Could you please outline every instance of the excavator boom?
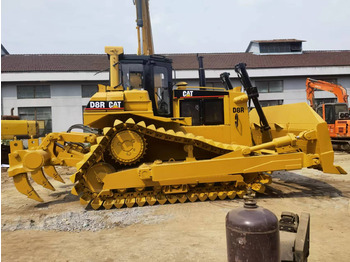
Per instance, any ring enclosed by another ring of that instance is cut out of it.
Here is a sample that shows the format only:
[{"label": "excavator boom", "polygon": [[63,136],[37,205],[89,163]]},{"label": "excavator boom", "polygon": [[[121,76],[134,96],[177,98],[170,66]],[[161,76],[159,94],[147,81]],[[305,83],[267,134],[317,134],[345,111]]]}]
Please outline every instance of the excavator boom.
[{"label": "excavator boom", "polygon": [[343,86],[324,81],[320,80],[310,79],[312,78],[307,78],[306,83],[306,87],[307,99],[309,102],[311,107],[315,108],[314,97],[314,93],[315,89],[317,89],[330,92],[334,94],[336,96],[339,103],[344,103],[348,104],[348,96],[347,91]]}]

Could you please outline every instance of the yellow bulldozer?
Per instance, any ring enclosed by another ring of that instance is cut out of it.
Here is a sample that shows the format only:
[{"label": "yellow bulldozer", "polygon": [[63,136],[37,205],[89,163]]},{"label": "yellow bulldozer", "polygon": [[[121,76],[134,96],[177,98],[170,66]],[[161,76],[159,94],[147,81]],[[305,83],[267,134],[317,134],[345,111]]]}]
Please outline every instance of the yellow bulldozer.
[{"label": "yellow bulldozer", "polygon": [[[38,139],[29,139],[29,148],[25,151],[21,141],[11,141],[10,166],[8,172],[18,191],[37,201],[43,201],[29,182],[28,173],[35,182],[46,188],[54,190],[45,174],[59,181],[64,182],[55,169],[56,165],[76,167],[76,171],[70,178],[73,184],[72,194],[79,196],[82,203],[91,205],[93,209],[129,207],[190,201],[200,201],[240,197],[250,188],[258,192],[264,192],[266,184],[271,182],[270,173],[277,170],[292,170],[304,168],[315,168],[327,173],[344,174],[345,172],[341,167],[333,165],[334,155],[326,123],[305,103],[283,105],[261,108],[258,99],[257,88],[252,85],[244,63],[234,66],[245,92],[241,92],[241,87],[232,87],[228,74],[222,74],[223,88],[189,86],[184,82],[173,85],[171,60],[165,57],[153,54],[153,44],[144,37],[139,37],[139,55],[125,55],[122,47],[105,47],[110,63],[110,82],[108,86],[100,85],[97,93],[92,96],[84,112],[84,125],[99,131],[90,133],[70,132],[49,133],[40,143]],[[148,10],[148,1],[137,1],[144,9],[138,7],[138,17]],[[248,103],[251,99],[255,108],[249,112]],[[138,19],[138,31],[140,35],[142,20]],[[151,31],[143,29],[143,33],[149,35]]]}]

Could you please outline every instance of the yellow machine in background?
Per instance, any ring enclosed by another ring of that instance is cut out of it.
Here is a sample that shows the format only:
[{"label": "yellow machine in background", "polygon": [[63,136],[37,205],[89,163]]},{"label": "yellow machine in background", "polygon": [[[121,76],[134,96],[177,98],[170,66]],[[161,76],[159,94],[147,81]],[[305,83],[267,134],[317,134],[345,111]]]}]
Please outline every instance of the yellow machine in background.
[{"label": "yellow machine in background", "polygon": [[4,140],[13,140],[15,137],[19,139],[24,138],[30,138],[31,136],[36,137],[38,136],[38,129],[39,131],[38,125],[36,121],[26,120],[1,120],[1,139]]},{"label": "yellow machine in background", "polygon": [[[1,164],[9,164],[8,155],[10,153],[9,140],[18,139],[26,139],[35,137],[39,137],[38,136],[39,129],[37,121],[23,120],[19,120],[19,117],[11,115],[13,116],[3,116],[3,120],[1,120],[1,141],[2,139],[1,146]],[[12,120],[5,120],[10,119]]]},{"label": "yellow machine in background", "polygon": [[[293,170],[305,167],[318,169],[328,173],[345,174],[341,167],[333,165],[334,157],[326,123],[305,103],[277,106],[262,109],[257,98],[257,88],[252,86],[244,64],[238,64],[235,68],[246,92],[241,92],[241,87],[233,88],[226,73],[221,76],[226,88],[200,87],[192,87],[183,82],[173,86],[171,60],[161,56],[153,56],[153,48],[146,52],[139,46],[141,55],[125,55],[122,47],[106,47],[105,51],[110,61],[110,82],[109,86],[99,85],[99,91],[92,96],[84,112],[84,124],[100,131],[99,134],[91,133],[63,132],[49,134],[39,143],[38,139],[29,140],[29,150],[24,150],[21,141],[12,142],[11,147],[9,175],[13,180],[18,191],[37,201],[43,201],[29,182],[28,173],[35,182],[46,188],[54,190],[45,174],[59,181],[63,181],[54,168],[55,165],[70,166],[76,167],[77,172],[70,177],[73,185],[72,193],[79,196],[82,203],[89,204],[95,209],[127,206],[127,207],[190,201],[200,201],[240,197],[250,188],[258,192],[264,192],[266,184],[272,182],[269,173],[276,170]],[[250,98],[253,102],[256,108],[249,112],[247,104]],[[149,1],[136,1],[138,8]],[[150,28],[143,28],[143,32],[151,32]],[[142,12],[138,11],[138,18]]]}]

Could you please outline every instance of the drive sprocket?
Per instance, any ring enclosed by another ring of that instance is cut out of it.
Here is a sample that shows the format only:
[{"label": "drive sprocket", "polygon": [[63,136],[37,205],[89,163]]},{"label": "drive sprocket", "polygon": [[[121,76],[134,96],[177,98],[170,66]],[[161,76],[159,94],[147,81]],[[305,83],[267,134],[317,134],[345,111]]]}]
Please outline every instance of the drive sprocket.
[{"label": "drive sprocket", "polygon": [[146,150],[146,141],[143,135],[133,130],[126,129],[116,133],[112,139],[110,143],[109,150],[112,157],[117,163],[125,165],[129,165],[137,163],[144,155]]}]

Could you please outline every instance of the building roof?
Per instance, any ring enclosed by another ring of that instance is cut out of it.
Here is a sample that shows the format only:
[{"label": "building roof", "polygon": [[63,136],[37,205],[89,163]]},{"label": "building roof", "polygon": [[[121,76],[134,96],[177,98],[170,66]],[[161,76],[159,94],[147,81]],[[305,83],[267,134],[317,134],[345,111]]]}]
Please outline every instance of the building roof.
[{"label": "building roof", "polygon": [[9,53],[3,45],[1,43],[1,56],[5,55],[9,55]]},{"label": "building roof", "polygon": [[89,55],[84,54],[80,55],[72,54],[27,54],[25,55],[9,55],[2,58],[1,64],[1,68],[2,72],[36,72],[55,71],[59,72],[68,71],[96,71],[108,68],[109,65],[107,55]]},{"label": "building roof", "polygon": [[[350,66],[350,49],[343,51],[305,51],[301,54],[267,55],[255,55],[251,53],[205,53],[200,55],[204,57],[204,69],[232,69],[238,63],[243,62],[247,64],[247,68],[277,68],[300,67],[319,67],[342,66]],[[1,66],[2,73],[9,72],[62,72],[85,71],[98,71],[107,69],[109,65],[107,56],[103,54],[34,54],[32,55],[9,55],[2,57]],[[173,60],[173,68],[176,70],[198,70],[197,54],[163,54],[167,57]]]},{"label": "building roof", "polygon": [[282,43],[299,42],[305,42],[305,40],[289,39],[273,39],[271,40],[253,40],[250,42],[263,43]]}]

